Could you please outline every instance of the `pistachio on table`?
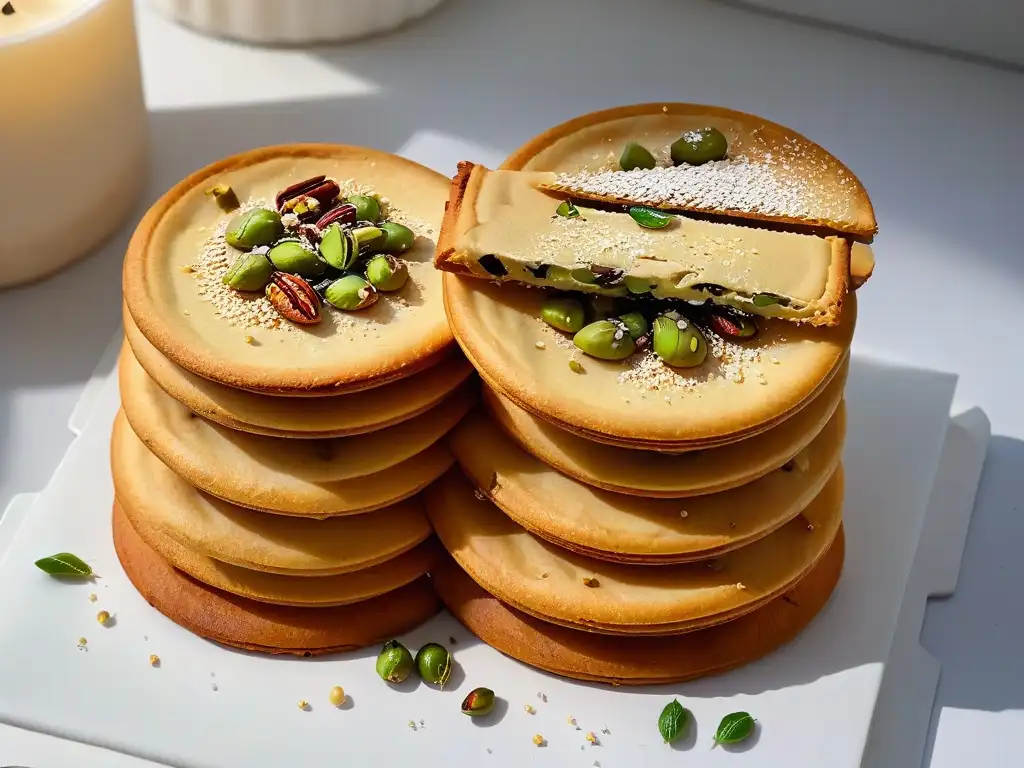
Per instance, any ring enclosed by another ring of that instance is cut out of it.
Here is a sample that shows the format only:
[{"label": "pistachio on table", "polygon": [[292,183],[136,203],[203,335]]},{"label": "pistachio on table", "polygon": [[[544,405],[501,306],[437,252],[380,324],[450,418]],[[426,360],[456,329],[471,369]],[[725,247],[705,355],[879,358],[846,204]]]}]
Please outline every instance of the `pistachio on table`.
[{"label": "pistachio on table", "polygon": [[289,321],[300,324],[315,324],[321,321],[319,297],[309,283],[299,276],[282,272],[274,272],[266,288],[266,296],[280,315]]},{"label": "pistachio on table", "polygon": [[412,655],[406,647],[396,640],[389,640],[383,647],[376,661],[376,672],[384,680],[391,683],[400,683],[407,679],[415,667]]},{"label": "pistachio on table", "polygon": [[541,309],[541,318],[549,325],[563,332],[576,333],[583,328],[585,320],[585,312],[581,303],[573,299],[561,298],[554,298],[546,300]]},{"label": "pistachio on table", "polygon": [[400,290],[408,280],[408,267],[404,262],[389,254],[379,254],[372,257],[367,264],[366,277],[370,284],[379,291],[387,292]]},{"label": "pistachio on table", "polygon": [[415,658],[416,667],[422,679],[429,684],[436,684],[442,687],[446,684],[450,676],[452,668],[452,659],[450,654],[442,645],[435,643],[429,643],[419,649]]},{"label": "pistachio on table", "polygon": [[599,359],[608,360],[621,360],[630,356],[635,350],[635,343],[626,326],[620,320],[600,320],[583,327],[573,338],[574,345],[586,354]]},{"label": "pistachio on table", "polygon": [[284,230],[280,215],[276,212],[267,209],[257,208],[237,215],[230,221],[225,232],[225,241],[231,246],[239,250],[250,250],[255,247],[272,244],[283,236]]},{"label": "pistachio on table", "polygon": [[373,305],[379,299],[379,294],[373,286],[359,275],[351,274],[337,279],[328,286],[324,292],[324,297],[327,302],[336,308],[347,311],[357,311]]},{"label": "pistachio on table", "polygon": [[276,269],[306,277],[318,277],[325,272],[328,266],[324,260],[298,240],[287,240],[276,243],[269,251],[267,257]]},{"label": "pistachio on table", "polygon": [[461,709],[462,713],[472,717],[488,715],[493,709],[495,702],[495,696],[493,690],[482,687],[478,687],[470,692],[465,698],[461,705]]},{"label": "pistachio on table", "polygon": [[223,283],[233,289],[241,291],[260,291],[264,289],[271,278],[274,267],[265,254],[265,248],[240,254],[222,278]]},{"label": "pistachio on table", "polygon": [[726,138],[719,130],[713,127],[706,127],[701,129],[685,132],[670,148],[671,159],[677,164],[700,165],[710,161],[723,160],[727,156],[728,144]]},{"label": "pistachio on table", "polygon": [[707,343],[705,337],[697,327],[674,312],[670,312],[656,318],[653,327],[653,350],[666,365],[673,367],[696,367],[703,363],[707,354]]}]

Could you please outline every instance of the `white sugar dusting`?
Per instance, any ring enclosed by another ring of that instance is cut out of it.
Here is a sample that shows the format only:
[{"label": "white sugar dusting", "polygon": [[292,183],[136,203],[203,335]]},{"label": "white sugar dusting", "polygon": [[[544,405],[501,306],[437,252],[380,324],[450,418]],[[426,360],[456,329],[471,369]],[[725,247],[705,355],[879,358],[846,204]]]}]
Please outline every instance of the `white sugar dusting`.
[{"label": "white sugar dusting", "polygon": [[634,356],[630,361],[630,367],[618,376],[619,383],[632,386],[644,393],[665,393],[698,391],[703,384],[721,379],[742,384],[750,375],[762,375],[759,370],[765,349],[748,344],[741,345],[726,340],[712,332],[707,332],[708,360],[696,370],[675,369],[666,365],[652,352],[645,352]]}]

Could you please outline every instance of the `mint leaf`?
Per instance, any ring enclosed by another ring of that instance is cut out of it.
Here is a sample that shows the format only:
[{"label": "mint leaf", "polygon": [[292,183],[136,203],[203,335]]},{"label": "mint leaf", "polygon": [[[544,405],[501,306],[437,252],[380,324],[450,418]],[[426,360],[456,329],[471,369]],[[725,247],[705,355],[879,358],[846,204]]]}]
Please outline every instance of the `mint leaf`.
[{"label": "mint leaf", "polygon": [[36,560],[35,565],[48,574],[54,576],[67,576],[84,578],[93,575],[92,568],[77,556],[70,553],[60,553]]}]

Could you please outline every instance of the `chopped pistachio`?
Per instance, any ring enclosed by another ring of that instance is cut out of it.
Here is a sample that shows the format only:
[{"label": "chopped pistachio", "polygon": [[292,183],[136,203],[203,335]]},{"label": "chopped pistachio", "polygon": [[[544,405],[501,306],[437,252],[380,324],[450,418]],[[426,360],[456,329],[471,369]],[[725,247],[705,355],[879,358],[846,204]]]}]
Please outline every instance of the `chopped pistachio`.
[{"label": "chopped pistachio", "polygon": [[535,734],[532,740],[535,745],[539,747],[544,746],[547,742],[541,734]]},{"label": "chopped pistachio", "polygon": [[591,577],[584,577],[582,581],[584,585],[591,588],[595,588],[599,586],[599,582],[597,578]]},{"label": "chopped pistachio", "polygon": [[532,705],[528,704],[527,704],[525,705],[524,706],[524,711],[529,714],[535,714],[536,710],[535,709]]},{"label": "chopped pistachio", "polygon": [[160,662],[160,657],[154,653],[149,656],[149,662],[151,666],[155,667],[159,666]]},{"label": "chopped pistachio", "polygon": [[239,201],[235,192],[229,185],[219,184],[206,190],[206,194],[214,199],[214,200],[224,213],[229,213],[240,207]]}]

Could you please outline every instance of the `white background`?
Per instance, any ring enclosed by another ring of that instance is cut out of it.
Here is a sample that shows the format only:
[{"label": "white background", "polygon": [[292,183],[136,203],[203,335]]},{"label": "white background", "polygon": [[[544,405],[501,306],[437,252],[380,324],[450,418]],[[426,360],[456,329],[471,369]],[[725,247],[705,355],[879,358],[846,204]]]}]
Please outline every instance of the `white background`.
[{"label": "white background", "polygon": [[[945,665],[934,717],[933,768],[1015,765],[1024,716],[1024,614],[1019,610],[1024,564],[1018,553],[1024,537],[1024,407],[1021,403],[1021,296],[1024,291],[1024,156],[1019,147],[1024,115],[1024,75],[794,24],[699,0],[559,0],[451,0],[441,10],[405,32],[356,45],[308,52],[260,49],[207,40],[140,9],[140,40],[155,149],[147,203],[179,178],[217,157],[260,144],[301,140],[341,141],[400,151],[450,174],[460,158],[495,163],[531,135],[572,115],[621,103],[664,99],[718,104],[753,112],[788,125],[827,146],[858,174],[872,195],[880,223],[875,277],[862,292],[856,350],[961,374],[958,396],[964,405],[980,404],[992,419],[992,438],[957,595],[930,608],[922,641]],[[15,493],[44,486],[71,439],[64,425],[83,385],[116,326],[120,309],[120,260],[130,227],[98,254],[45,284],[0,295],[0,506]],[[75,746],[40,747],[43,738],[0,730],[0,764],[106,766],[139,764]]]}]

